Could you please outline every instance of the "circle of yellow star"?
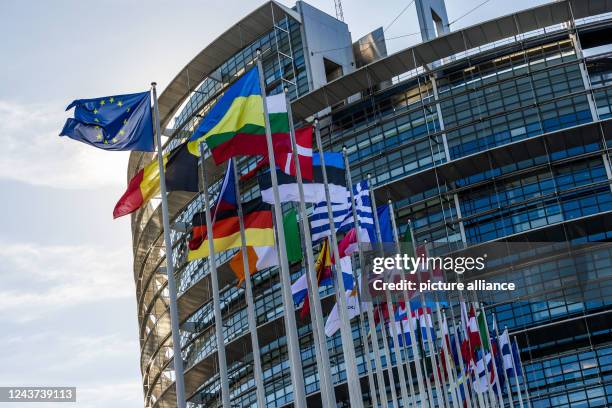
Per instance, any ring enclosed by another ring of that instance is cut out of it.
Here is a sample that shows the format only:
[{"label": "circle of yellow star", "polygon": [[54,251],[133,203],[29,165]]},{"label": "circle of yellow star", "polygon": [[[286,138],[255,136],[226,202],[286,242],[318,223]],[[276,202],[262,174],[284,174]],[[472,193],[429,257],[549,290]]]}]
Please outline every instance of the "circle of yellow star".
[{"label": "circle of yellow star", "polygon": [[119,135],[124,135],[125,133],[125,132],[123,129],[119,131]]},{"label": "circle of yellow star", "polygon": [[94,119],[95,122],[99,122],[99,119],[98,118],[94,118]]},{"label": "circle of yellow star", "polygon": [[112,104],[114,102],[114,98],[112,96],[109,100],[110,103]]},{"label": "circle of yellow star", "polygon": [[100,103],[100,105],[105,105],[106,101],[105,100],[101,100]]},{"label": "circle of yellow star", "polygon": [[94,109],[93,113],[96,114],[99,112],[97,109]]},{"label": "circle of yellow star", "polygon": [[117,138],[116,137],[112,139],[112,143],[116,143],[117,142]]},{"label": "circle of yellow star", "polygon": [[123,124],[126,125],[127,125],[128,121],[127,119],[124,119]]},{"label": "circle of yellow star", "polygon": [[117,104],[120,108],[123,104],[122,101],[118,101]]},{"label": "circle of yellow star", "polygon": [[102,134],[100,133],[99,133],[96,138],[98,141],[101,141],[103,138]]}]

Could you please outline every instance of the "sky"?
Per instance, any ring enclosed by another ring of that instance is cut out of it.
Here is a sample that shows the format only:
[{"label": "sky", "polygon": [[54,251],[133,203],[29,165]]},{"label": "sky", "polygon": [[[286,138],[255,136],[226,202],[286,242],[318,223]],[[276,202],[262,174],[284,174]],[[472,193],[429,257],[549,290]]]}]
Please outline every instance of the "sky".
[{"label": "sky", "polygon": [[[128,152],[101,151],[58,135],[68,114],[63,110],[74,99],[145,91],[153,80],[163,89],[189,60],[231,25],[264,1],[230,0],[147,0],[103,0],[94,2],[75,0],[0,0],[0,8],[0,156],[0,334],[0,386],[77,386],[78,408],[122,408],[143,406],[135,288],[133,275],[129,218],[112,221],[112,208],[125,189]],[[399,37],[387,42],[390,53],[420,41],[418,36],[405,36],[418,31],[414,4],[406,0],[343,0],[344,16],[354,40],[382,25],[387,37]],[[484,0],[447,0],[447,10],[453,30],[544,2],[531,0],[490,0],[465,17],[460,18]],[[334,15],[334,0],[313,0],[308,3]]]}]

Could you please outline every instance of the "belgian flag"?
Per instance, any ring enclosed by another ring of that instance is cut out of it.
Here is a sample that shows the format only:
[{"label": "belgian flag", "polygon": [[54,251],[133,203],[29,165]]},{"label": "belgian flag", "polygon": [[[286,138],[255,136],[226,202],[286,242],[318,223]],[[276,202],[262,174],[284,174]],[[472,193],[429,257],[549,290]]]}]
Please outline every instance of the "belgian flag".
[{"label": "belgian flag", "polygon": [[[118,201],[113,212],[113,217],[117,218],[131,213],[148,203],[149,200],[160,192],[160,182],[159,169],[157,157],[142,169],[131,179],[125,192]],[[169,153],[163,156],[167,190],[168,192],[177,191],[198,192],[198,157],[190,153],[187,147],[187,141]]]},{"label": "belgian flag", "polygon": [[[271,206],[263,202],[260,197],[243,203],[243,211],[246,242],[246,246],[275,246]],[[216,212],[213,227],[213,236],[214,250],[218,252],[241,247],[239,220],[237,209],[233,208],[227,210],[219,208]],[[189,252],[188,261],[209,257],[209,246],[207,236],[207,230],[204,212],[195,213],[192,219],[192,234],[189,243]]]}]

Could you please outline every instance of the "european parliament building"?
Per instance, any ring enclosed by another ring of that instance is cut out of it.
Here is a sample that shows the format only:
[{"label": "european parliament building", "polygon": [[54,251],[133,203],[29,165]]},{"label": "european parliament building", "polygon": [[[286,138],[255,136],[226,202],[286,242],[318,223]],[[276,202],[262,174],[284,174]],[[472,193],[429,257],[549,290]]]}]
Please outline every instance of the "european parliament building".
[{"label": "european parliament building", "polygon": [[[612,170],[609,144],[612,140],[612,0],[558,0],[461,29],[450,31],[443,1],[419,0],[416,4],[423,42],[388,55],[382,28],[355,41],[345,23],[300,0],[292,8],[270,0],[242,18],[204,48],[176,76],[159,97],[160,117],[167,150],[190,135],[208,110],[233,81],[255,62],[257,48],[262,50],[267,94],[277,94],[288,86],[296,125],[319,117],[325,149],[338,152],[346,145],[355,182],[371,174],[377,200],[395,202],[400,230],[410,218],[417,242],[439,242],[450,248],[465,248],[493,242],[531,242],[556,241],[570,244],[605,243],[612,239]],[[518,289],[508,298],[485,303],[519,343],[532,407],[612,407],[612,258],[606,249],[573,261],[552,257],[516,264],[506,278],[516,283]],[[203,207],[200,196],[189,193],[169,193],[186,398],[190,407],[221,406],[210,276],[206,259],[190,263],[185,258],[191,216]],[[145,408],[176,407],[171,330],[160,207],[154,202],[132,215],[133,248]],[[255,311],[267,407],[291,407],[293,398],[278,270],[274,268],[253,275]],[[244,291],[227,265],[231,251],[217,257],[225,345],[232,407],[254,406],[256,399],[253,362]],[[319,383],[310,322],[298,318],[298,333],[308,406],[320,406]],[[350,406],[340,332],[327,340],[338,406]],[[370,403],[364,350],[355,319],[352,328],[365,406]],[[598,283],[585,300],[572,295],[580,272]],[[129,160],[128,179],[152,159],[149,153],[133,152]],[[213,196],[217,193],[224,171],[205,159]],[[324,314],[334,305],[333,288],[321,288]],[[541,301],[540,294],[554,292],[554,301]],[[295,264],[292,269],[293,282],[302,272]],[[239,162],[243,168],[254,167],[253,159]]]}]

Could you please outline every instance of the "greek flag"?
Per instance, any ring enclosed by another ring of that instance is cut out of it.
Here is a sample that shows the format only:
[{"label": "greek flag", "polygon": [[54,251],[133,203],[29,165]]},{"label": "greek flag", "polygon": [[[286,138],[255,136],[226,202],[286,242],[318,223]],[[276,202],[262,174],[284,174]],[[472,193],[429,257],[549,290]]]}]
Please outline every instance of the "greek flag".
[{"label": "greek flag", "polygon": [[[367,180],[359,182],[353,186],[353,191],[356,203],[356,211],[362,231],[367,230],[367,236],[362,237],[362,241],[369,242],[374,242],[374,222],[369,188]],[[327,203],[324,201],[315,204],[310,219],[312,240],[315,242],[327,236],[331,236],[330,226],[327,208]],[[346,201],[339,203],[332,203],[332,208],[334,223],[337,232],[345,232],[354,227],[354,222],[353,218],[350,194],[347,193]]]}]

